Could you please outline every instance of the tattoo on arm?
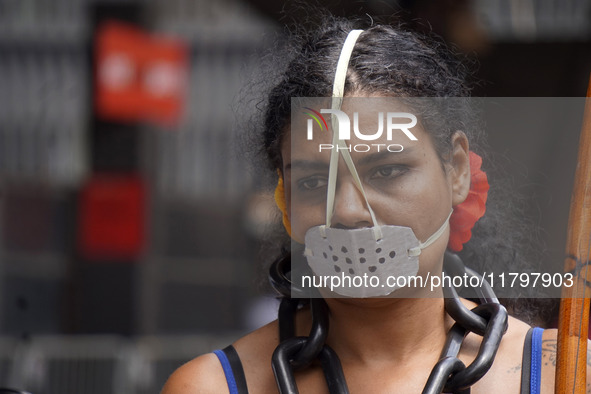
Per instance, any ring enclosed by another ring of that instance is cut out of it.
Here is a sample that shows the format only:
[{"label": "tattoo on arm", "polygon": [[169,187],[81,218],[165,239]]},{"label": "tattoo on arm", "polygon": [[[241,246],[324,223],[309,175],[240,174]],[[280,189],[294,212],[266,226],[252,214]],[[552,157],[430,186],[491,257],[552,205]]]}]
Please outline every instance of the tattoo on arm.
[{"label": "tattoo on arm", "polygon": [[[550,362],[555,368],[556,364],[557,344],[557,339],[551,339],[547,340],[542,340],[542,350],[543,354],[542,355],[544,365],[548,365]],[[587,366],[591,368],[591,348],[587,348]]]},{"label": "tattoo on arm", "polygon": [[557,339],[548,339],[546,340],[542,340],[542,361],[544,365],[551,365],[556,368],[556,363]]},{"label": "tattoo on arm", "polygon": [[506,372],[507,374],[511,374],[520,373],[522,368],[522,367],[521,363],[513,367],[508,369]]}]

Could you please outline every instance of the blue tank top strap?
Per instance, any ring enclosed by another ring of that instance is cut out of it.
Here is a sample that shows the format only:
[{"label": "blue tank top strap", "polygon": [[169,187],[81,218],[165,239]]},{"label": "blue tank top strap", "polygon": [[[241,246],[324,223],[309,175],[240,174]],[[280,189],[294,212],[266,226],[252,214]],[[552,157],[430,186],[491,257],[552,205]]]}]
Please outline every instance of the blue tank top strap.
[{"label": "blue tank top strap", "polygon": [[538,327],[529,329],[524,342],[524,346],[522,364],[521,389],[521,394],[539,394],[541,387],[542,350],[542,335],[544,330]]},{"label": "blue tank top strap", "polygon": [[533,329],[532,338],[531,353],[530,394],[539,394],[541,387],[541,380],[542,358],[542,335],[544,330],[537,327]]},{"label": "blue tank top strap", "polygon": [[232,345],[230,345],[222,350],[214,350],[213,352],[218,358],[222,366],[226,379],[230,394],[248,394],[248,391],[241,361],[236,351]]}]

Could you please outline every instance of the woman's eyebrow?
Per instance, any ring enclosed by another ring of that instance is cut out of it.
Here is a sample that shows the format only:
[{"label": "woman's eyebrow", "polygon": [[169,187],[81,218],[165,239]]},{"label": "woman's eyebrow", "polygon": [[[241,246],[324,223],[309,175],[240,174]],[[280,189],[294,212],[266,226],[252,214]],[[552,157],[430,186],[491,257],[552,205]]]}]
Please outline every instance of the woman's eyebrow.
[{"label": "woman's eyebrow", "polygon": [[396,155],[397,158],[406,156],[412,154],[413,148],[405,148],[399,152],[389,152],[386,148],[382,148],[379,152],[371,153],[364,154],[363,157],[358,160],[358,165],[364,165],[372,163],[378,161],[394,157],[390,155]]},{"label": "woman's eyebrow", "polygon": [[[379,152],[363,154],[365,155],[357,161],[360,166],[393,157],[389,155],[396,155],[397,157],[406,156],[412,153],[413,148],[406,148],[400,152],[390,152],[384,146]],[[289,171],[293,169],[303,170],[307,170],[328,171],[329,167],[329,163],[323,161],[309,160],[295,160],[285,166],[285,170]]]},{"label": "woman's eyebrow", "polygon": [[290,171],[291,169],[306,170],[328,171],[329,165],[327,162],[310,160],[295,160],[285,166],[285,171]]}]

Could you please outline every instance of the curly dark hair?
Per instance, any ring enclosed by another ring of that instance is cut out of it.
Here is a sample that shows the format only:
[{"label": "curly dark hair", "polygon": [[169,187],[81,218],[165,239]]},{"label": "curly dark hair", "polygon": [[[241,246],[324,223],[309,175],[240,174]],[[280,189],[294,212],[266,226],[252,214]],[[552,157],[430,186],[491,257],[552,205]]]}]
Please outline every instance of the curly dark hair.
[{"label": "curly dark hair", "polygon": [[[291,97],[330,97],[336,67],[343,42],[352,29],[365,28],[353,50],[349,64],[344,90],[345,96],[353,96],[357,93],[376,94],[397,97],[469,97],[469,89],[465,83],[467,68],[447,48],[441,41],[429,40],[413,32],[386,25],[363,26],[363,20],[334,19],[302,37],[297,38],[299,51],[286,68],[281,80],[270,92],[266,109],[263,138],[266,151],[272,168],[279,168],[281,162],[280,149],[282,138],[290,123]],[[448,136],[432,135],[440,150],[443,146],[443,141],[452,138],[448,131]],[[463,116],[449,116],[449,120],[466,118],[471,112],[461,108],[455,112],[465,111]],[[453,131],[466,129],[464,124],[460,124]]]},{"label": "curly dark hair", "polygon": [[[507,177],[498,173],[487,158],[488,151],[477,112],[470,99],[470,89],[466,82],[471,75],[466,58],[460,59],[440,38],[427,36],[411,31],[400,25],[375,25],[372,20],[351,20],[327,16],[316,30],[291,35],[279,59],[285,63],[285,68],[274,68],[278,75],[274,86],[269,90],[263,110],[263,129],[258,146],[262,147],[268,166],[273,172],[282,167],[281,148],[282,140],[290,126],[291,97],[330,97],[336,67],[342,46],[349,32],[354,29],[364,29],[353,50],[349,64],[344,92],[345,96],[354,96],[360,93],[405,98],[419,111],[422,124],[429,134],[443,163],[450,152],[452,135],[458,130],[463,130],[470,143],[470,149],[484,157],[483,168],[487,171],[491,185],[486,214],[474,227],[472,239],[466,244],[460,255],[467,265],[481,273],[492,267],[498,272],[522,272],[535,271],[536,249],[532,247],[536,232],[524,218],[522,204],[512,196],[514,189],[508,185]],[[548,301],[527,299],[533,295],[524,288],[520,294],[511,294],[516,298],[502,300],[509,310],[524,320],[542,325],[550,316],[540,316],[540,310],[549,311]],[[424,106],[417,98],[433,98]]]}]

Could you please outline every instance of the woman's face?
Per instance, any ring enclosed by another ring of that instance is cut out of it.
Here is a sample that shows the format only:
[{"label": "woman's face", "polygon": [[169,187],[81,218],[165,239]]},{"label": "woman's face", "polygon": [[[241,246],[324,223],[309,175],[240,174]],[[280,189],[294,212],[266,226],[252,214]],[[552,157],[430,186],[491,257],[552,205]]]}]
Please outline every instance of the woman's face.
[{"label": "woman's face", "polygon": [[[365,104],[348,105],[346,99],[342,109],[351,118],[351,139],[345,142],[351,149],[351,156],[363,185],[369,203],[375,214],[379,225],[394,225],[410,227],[418,239],[423,242],[443,225],[453,206],[459,204],[466,198],[469,187],[468,143],[463,133],[456,133],[452,139],[452,148],[448,163],[442,164],[429,135],[421,126],[421,122],[408,130],[418,139],[414,142],[401,130],[393,130],[389,140],[387,134],[387,113],[393,111],[389,101],[369,101]],[[305,134],[307,117],[303,115],[293,120],[290,135],[285,138],[282,147],[283,170],[287,208],[291,224],[292,237],[302,244],[308,229],[326,223],[326,201],[332,132],[314,130],[313,139],[308,141]],[[343,159],[339,156],[334,212],[331,225],[338,228],[361,228],[373,225],[367,205]],[[448,241],[449,229],[420,255],[420,271],[433,270],[436,264],[440,263]],[[367,135],[375,133],[378,128],[379,111],[384,115],[384,131],[378,139],[369,141],[359,139],[353,131],[353,110],[359,113],[359,130]],[[408,123],[408,119],[396,119],[401,123]],[[330,123],[330,114],[324,117]]]}]

